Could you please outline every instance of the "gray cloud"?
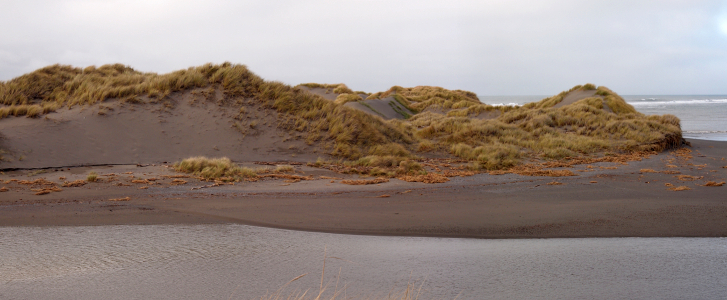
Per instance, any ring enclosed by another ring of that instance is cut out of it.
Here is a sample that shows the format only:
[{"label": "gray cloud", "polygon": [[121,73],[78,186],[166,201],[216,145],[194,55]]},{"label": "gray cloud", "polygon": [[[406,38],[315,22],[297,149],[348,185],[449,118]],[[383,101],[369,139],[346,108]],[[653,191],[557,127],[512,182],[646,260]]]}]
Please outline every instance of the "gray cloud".
[{"label": "gray cloud", "polygon": [[84,66],[121,62],[142,71],[163,73],[204,63],[228,61],[245,64],[264,78],[294,84],[305,82],[344,82],[356,90],[379,91],[393,86],[438,85],[446,88],[471,90],[484,95],[553,94],[577,84],[588,82],[605,85],[622,94],[727,94],[727,28],[727,7],[719,1],[627,1],[447,1],[281,1],[100,1],[80,0],[3,2],[0,23],[0,80],[7,80],[43,66],[57,63]]}]

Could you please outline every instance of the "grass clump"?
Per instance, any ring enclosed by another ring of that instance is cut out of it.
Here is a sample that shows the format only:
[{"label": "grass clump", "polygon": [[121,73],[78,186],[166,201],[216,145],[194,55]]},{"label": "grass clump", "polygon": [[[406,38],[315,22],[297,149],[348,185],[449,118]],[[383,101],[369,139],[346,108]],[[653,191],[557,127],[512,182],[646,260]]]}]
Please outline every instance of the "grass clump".
[{"label": "grass clump", "polygon": [[192,174],[199,176],[207,180],[234,181],[239,181],[248,178],[254,178],[258,176],[252,168],[240,167],[233,163],[230,159],[225,157],[219,158],[209,158],[200,156],[185,159],[180,162],[174,163],[173,168],[175,171]]},{"label": "grass clump", "polygon": [[0,107],[0,119],[11,116],[25,116],[29,118],[36,118],[44,114],[56,111],[59,106],[55,103],[45,103],[42,105],[35,104],[31,105],[23,104],[6,106],[4,107]]},{"label": "grass clump", "polygon": [[96,182],[98,179],[98,175],[97,173],[92,171],[87,176],[86,180],[89,182]]},{"label": "grass clump", "polygon": [[437,105],[449,109],[458,104],[462,106],[477,105],[482,105],[475,93],[459,90],[448,90],[440,87],[424,86],[419,86],[411,88],[405,88],[398,86],[394,86],[387,91],[378,95],[374,94],[371,96],[382,98],[392,96],[399,104],[416,113],[422,111],[431,106]]},{"label": "grass clump", "polygon": [[331,92],[337,94],[357,94],[359,93],[364,94],[361,92],[355,92],[342,83],[336,84],[330,84],[308,83],[302,83],[304,84],[299,84],[299,86],[304,86],[310,88],[321,88],[326,89],[326,92]]},{"label": "grass clump", "polygon": [[583,85],[581,89],[586,90],[596,90],[597,88],[594,84],[590,83],[586,83],[588,84]]},{"label": "grass clump", "polygon": [[295,172],[295,170],[293,166],[289,165],[279,165],[272,171],[275,173],[290,173]]},{"label": "grass clump", "polygon": [[362,100],[361,96],[357,95],[359,94],[353,94],[346,93],[338,95],[334,102],[337,104],[342,105],[349,102],[353,102]]}]

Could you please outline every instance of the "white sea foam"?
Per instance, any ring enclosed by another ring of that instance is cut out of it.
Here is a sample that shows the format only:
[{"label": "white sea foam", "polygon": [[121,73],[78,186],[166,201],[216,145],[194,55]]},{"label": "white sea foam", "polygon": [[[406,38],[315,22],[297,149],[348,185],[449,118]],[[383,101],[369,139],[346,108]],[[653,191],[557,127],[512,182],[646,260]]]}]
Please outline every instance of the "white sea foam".
[{"label": "white sea foam", "polygon": [[685,130],[687,131],[683,131],[683,133],[688,134],[722,134],[727,133],[727,131],[715,130]]},{"label": "white sea foam", "polygon": [[661,99],[647,98],[648,99],[643,99],[635,101],[628,101],[629,104],[637,106],[646,105],[672,105],[695,104],[727,104],[727,99],[696,99],[674,100],[665,100]]}]

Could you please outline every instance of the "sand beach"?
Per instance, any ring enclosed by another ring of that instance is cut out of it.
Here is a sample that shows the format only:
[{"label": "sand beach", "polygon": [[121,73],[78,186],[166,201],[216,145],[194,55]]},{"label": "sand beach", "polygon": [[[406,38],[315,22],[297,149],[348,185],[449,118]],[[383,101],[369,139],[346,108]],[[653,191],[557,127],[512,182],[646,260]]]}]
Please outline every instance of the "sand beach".
[{"label": "sand beach", "polygon": [[[385,93],[370,94],[350,91],[343,85],[302,85],[294,88],[263,82],[254,93],[212,82],[115,98],[102,98],[89,104],[59,105],[37,115],[14,113],[0,119],[0,147],[3,151],[0,180],[0,226],[60,226],[69,225],[234,223],[311,231],[356,234],[488,238],[617,237],[727,237],[727,208],[723,186],[727,176],[727,142],[682,139],[669,131],[675,118],[639,115],[608,89],[580,86],[519,110],[466,103],[473,93],[440,89],[434,94],[421,94],[428,89],[395,87]],[[229,158],[235,165],[258,173],[252,177],[224,180],[174,170],[174,163],[197,156]],[[478,137],[484,129],[471,128],[443,136],[448,129],[436,129],[449,121],[467,124],[517,124],[505,129],[537,140],[531,149],[497,132]],[[333,111],[350,117],[333,118],[326,112],[309,118],[295,115],[300,109],[280,102],[252,101],[270,94],[273,100],[291,97],[333,107]],[[601,128],[572,121],[578,110],[604,117],[602,127],[631,129],[656,138],[631,136],[622,132],[619,139],[587,132]],[[360,127],[380,132],[381,146],[370,146]],[[327,118],[331,123],[326,131],[319,131],[316,118]],[[546,145],[551,139],[575,144],[567,147]],[[488,158],[487,150],[505,152],[500,156]],[[373,163],[378,160],[395,160],[394,166]],[[233,68],[206,65],[197,70]],[[18,104],[6,104],[4,110],[18,110]],[[387,141],[397,139],[405,146],[391,146]],[[471,136],[458,144],[446,141]],[[499,148],[490,148],[482,141],[488,140]],[[539,119],[539,114],[551,116],[551,121]],[[339,134],[335,122],[343,122]],[[616,148],[603,143],[622,143]],[[380,153],[401,150],[402,154]],[[533,123],[549,130],[546,134]],[[257,82],[253,74],[246,80]],[[632,146],[632,151],[616,150]]]}]

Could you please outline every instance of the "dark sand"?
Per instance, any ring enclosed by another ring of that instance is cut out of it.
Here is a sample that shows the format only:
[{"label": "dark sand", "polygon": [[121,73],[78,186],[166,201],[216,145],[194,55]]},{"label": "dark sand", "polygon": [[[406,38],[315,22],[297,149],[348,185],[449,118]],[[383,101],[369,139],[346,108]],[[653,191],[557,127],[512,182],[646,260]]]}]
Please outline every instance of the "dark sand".
[{"label": "dark sand", "polygon": [[[159,176],[177,174],[163,166],[141,166],[131,165],[54,169],[29,177],[30,170],[7,171],[0,178],[11,191],[0,193],[0,226],[51,226],[66,225],[235,223],[302,230],[357,234],[491,238],[608,237],[727,237],[727,186],[709,187],[703,185],[709,181],[721,182],[727,180],[727,142],[691,140],[692,158],[686,159],[670,151],[628,164],[604,163],[575,166],[572,170],[579,176],[563,177],[538,177],[509,174],[503,175],[482,174],[468,177],[457,177],[446,183],[438,184],[409,183],[395,179],[379,185],[353,186],[341,184],[340,180],[320,179],[319,176],[350,177],[310,167],[296,166],[299,172],[316,176],[316,180],[286,183],[281,180],[265,180],[191,190],[209,184],[188,178],[185,185],[170,186],[172,179]],[[42,177],[58,183],[61,176],[71,180],[84,178],[91,169],[103,174],[116,173],[116,180],[108,183],[90,183],[82,187],[65,188],[60,192],[37,196],[27,188],[13,182],[7,183],[9,179],[31,180]],[[157,184],[134,184],[131,179],[158,178]],[[687,186],[691,190],[675,191],[668,190],[667,183],[677,186]],[[676,174],[639,172],[643,169],[681,172]],[[680,180],[677,175],[690,175],[698,179],[690,181]],[[108,199],[129,197],[129,201],[112,201]],[[563,185],[547,185],[555,180]],[[115,186],[121,182],[129,186]]]}]

